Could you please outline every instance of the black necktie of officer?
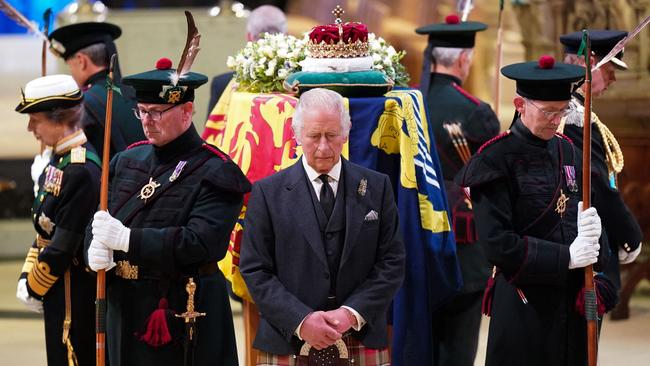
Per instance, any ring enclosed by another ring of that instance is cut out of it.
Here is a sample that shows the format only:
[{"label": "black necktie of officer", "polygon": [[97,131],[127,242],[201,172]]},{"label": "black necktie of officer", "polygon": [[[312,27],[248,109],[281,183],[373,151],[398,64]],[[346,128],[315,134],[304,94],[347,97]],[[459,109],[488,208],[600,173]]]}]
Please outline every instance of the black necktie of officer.
[{"label": "black necktie of officer", "polygon": [[329,183],[327,174],[321,174],[318,178],[322,181],[322,185],[320,191],[320,203],[326,215],[329,219],[333,210],[334,204],[334,195],[333,190]]}]

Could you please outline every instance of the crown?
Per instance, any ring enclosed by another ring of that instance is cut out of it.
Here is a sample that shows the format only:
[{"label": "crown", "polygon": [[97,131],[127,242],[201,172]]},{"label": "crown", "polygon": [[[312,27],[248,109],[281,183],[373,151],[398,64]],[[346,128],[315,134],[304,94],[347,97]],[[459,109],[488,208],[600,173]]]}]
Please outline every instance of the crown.
[{"label": "crown", "polygon": [[368,30],[365,24],[357,22],[349,22],[343,23],[340,16],[345,12],[338,4],[332,12],[336,18],[334,24],[321,25],[313,27],[309,34],[309,41],[307,48],[311,57],[316,58],[344,58],[365,57],[369,55]]}]

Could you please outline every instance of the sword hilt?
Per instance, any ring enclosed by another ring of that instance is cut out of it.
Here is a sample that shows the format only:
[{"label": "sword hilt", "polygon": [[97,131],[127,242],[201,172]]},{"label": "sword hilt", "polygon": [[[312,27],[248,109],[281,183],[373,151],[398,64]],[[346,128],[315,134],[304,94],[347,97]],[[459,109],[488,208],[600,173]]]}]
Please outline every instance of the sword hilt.
[{"label": "sword hilt", "polygon": [[206,312],[196,312],[194,304],[194,298],[196,290],[196,284],[190,276],[185,287],[186,291],[188,295],[187,303],[185,312],[181,314],[174,314],[178,318],[184,318],[186,323],[193,323],[197,318],[201,317],[206,316]]}]

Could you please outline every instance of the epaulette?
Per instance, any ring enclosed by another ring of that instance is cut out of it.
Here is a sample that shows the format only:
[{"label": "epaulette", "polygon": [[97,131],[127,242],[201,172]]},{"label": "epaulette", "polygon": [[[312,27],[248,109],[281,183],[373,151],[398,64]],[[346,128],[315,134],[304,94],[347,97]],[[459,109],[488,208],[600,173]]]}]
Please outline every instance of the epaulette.
[{"label": "epaulette", "polygon": [[133,143],[128,146],[127,146],[125,150],[128,150],[134,148],[138,146],[151,144],[152,143],[148,140],[144,140],[140,141]]},{"label": "epaulette", "polygon": [[483,149],[496,142],[510,135],[510,130],[507,130],[502,133],[494,137],[487,141],[478,149],[476,154],[480,154],[483,150]]},{"label": "epaulette", "polygon": [[203,143],[202,147],[218,156],[220,158],[225,162],[228,162],[230,159],[222,152],[217,148],[214,146],[207,143]]},{"label": "epaulette", "polygon": [[481,104],[481,101],[477,98],[462,88],[462,87],[455,83],[450,84],[460,93],[468,99],[478,106],[479,105]]},{"label": "epaulette", "polygon": [[72,149],[65,155],[59,158],[56,164],[56,168],[62,170],[70,164],[83,164],[89,161],[95,164],[101,168],[102,165],[100,157],[96,154],[94,152],[90,151],[83,147],[78,147]]},{"label": "epaulette", "polygon": [[570,138],[562,133],[558,132],[556,132],[555,135],[567,141],[572,145],[574,145],[574,143],[571,138]]}]

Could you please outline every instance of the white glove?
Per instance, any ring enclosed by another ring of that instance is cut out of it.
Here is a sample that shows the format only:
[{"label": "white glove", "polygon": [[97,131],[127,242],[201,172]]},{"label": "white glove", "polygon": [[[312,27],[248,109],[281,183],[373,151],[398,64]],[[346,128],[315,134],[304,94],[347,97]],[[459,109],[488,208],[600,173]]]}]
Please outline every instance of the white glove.
[{"label": "white glove", "polygon": [[92,226],[93,241],[97,240],[110,249],[128,252],[129,248],[130,229],[126,227],[118,220],[114,218],[106,211],[97,211],[94,216],[94,220]]},{"label": "white glove", "polygon": [[115,266],[113,259],[113,250],[107,247],[103,244],[95,239],[92,239],[91,244],[89,248],[87,253],[89,266],[92,270],[96,272],[103,269],[105,270],[109,270]]},{"label": "white glove", "polygon": [[570,254],[569,269],[582,268],[597,262],[600,246],[597,240],[594,241],[592,238],[585,238],[579,235],[569,247]]},{"label": "white glove", "polygon": [[38,184],[40,176],[45,168],[48,164],[51,158],[52,152],[51,148],[45,148],[41,154],[35,155],[33,162],[31,166],[31,177],[34,183],[33,187],[35,196],[38,194],[39,188]]},{"label": "white glove", "polygon": [[629,253],[622,248],[619,248],[618,253],[619,262],[622,264],[628,264],[636,260],[641,251],[642,243],[640,243],[638,248],[635,250]]},{"label": "white glove", "polygon": [[42,301],[34,298],[29,295],[27,288],[27,281],[24,277],[18,281],[16,296],[25,306],[27,309],[37,313],[43,313],[43,306]]},{"label": "white glove", "polygon": [[590,207],[584,211],[582,211],[583,207],[583,203],[581,200],[578,204],[578,216],[577,220],[578,236],[587,239],[594,239],[596,242],[600,238],[602,229],[601,220],[595,208],[594,207]]}]

